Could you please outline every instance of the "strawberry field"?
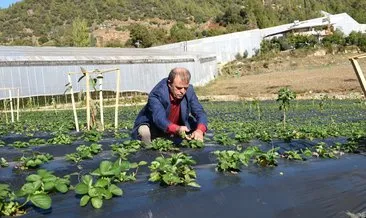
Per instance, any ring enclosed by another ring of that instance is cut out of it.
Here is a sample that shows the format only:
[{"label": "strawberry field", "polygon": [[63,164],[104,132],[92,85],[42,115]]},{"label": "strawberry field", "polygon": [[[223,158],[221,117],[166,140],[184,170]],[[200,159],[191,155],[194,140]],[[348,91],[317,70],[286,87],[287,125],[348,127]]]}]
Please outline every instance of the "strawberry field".
[{"label": "strawberry field", "polygon": [[114,113],[112,109],[105,109],[105,130],[101,132],[96,130],[86,131],[86,117],[79,118],[80,133],[75,131],[72,111],[53,111],[21,112],[19,122],[7,124],[4,114],[0,116],[0,215],[8,216],[40,217],[44,216],[63,217],[67,216],[74,217],[86,216],[95,217],[109,216],[130,217],[234,217],[300,217],[344,217],[365,211],[366,173],[365,145],[366,141],[366,103],[361,100],[338,100],[325,98],[320,100],[297,100],[287,104],[281,101],[203,102],[209,121],[209,127],[203,143],[198,141],[184,141],[178,145],[164,139],[156,139],[149,147],[131,139],[129,134],[141,106],[121,107],[118,131],[113,127]]}]

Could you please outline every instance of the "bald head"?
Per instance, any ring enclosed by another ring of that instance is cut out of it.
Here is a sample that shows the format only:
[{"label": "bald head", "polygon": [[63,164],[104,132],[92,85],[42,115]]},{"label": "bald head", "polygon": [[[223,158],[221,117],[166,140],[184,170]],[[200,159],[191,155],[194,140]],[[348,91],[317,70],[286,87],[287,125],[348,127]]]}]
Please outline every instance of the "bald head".
[{"label": "bald head", "polygon": [[177,76],[183,81],[186,81],[184,82],[189,83],[191,78],[191,74],[190,73],[186,68],[180,67],[176,67],[171,70],[168,77],[169,83],[172,83]]}]

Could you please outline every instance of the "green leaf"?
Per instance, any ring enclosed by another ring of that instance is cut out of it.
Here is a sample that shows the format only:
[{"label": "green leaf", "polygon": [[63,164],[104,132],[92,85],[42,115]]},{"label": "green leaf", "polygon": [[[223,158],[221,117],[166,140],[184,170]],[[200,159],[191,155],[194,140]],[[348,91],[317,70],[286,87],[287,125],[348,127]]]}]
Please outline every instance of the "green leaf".
[{"label": "green leaf", "polygon": [[62,183],[57,183],[56,186],[55,186],[58,191],[62,193],[66,193],[68,190],[68,188],[66,184]]},{"label": "green leaf", "polygon": [[111,163],[113,162],[107,161],[102,161],[100,164],[100,170],[102,174],[103,174],[111,170],[113,164]]},{"label": "green leaf", "polygon": [[44,184],[44,190],[47,191],[52,190],[55,185],[53,182],[47,182],[45,183]]},{"label": "green leaf", "polygon": [[92,183],[92,177],[90,175],[86,175],[82,177],[82,182],[85,183],[85,184],[90,186]]},{"label": "green leaf", "polygon": [[106,200],[110,199],[114,196],[113,195],[110,190],[104,190],[103,194],[102,195]]},{"label": "green leaf", "polygon": [[198,183],[194,182],[191,182],[186,185],[199,188],[201,187]]},{"label": "green leaf", "polygon": [[77,186],[76,184],[75,191],[77,194],[87,194],[89,189],[88,185],[83,183],[79,183]]},{"label": "green leaf", "polygon": [[93,188],[93,187],[89,189],[88,192],[89,196],[94,197],[96,197],[100,195],[101,193],[98,192],[97,188]]},{"label": "green leaf", "polygon": [[26,179],[26,181],[31,182],[33,182],[41,179],[41,176],[34,174],[29,175]]},{"label": "green leaf", "polygon": [[35,206],[40,208],[43,209],[49,209],[51,207],[52,201],[50,197],[46,194],[35,194],[37,195],[32,195],[30,198],[30,200]]},{"label": "green leaf", "polygon": [[95,184],[95,187],[101,187],[102,188],[108,185],[109,184],[109,180],[104,178],[101,178],[100,180],[99,178]]},{"label": "green leaf", "polygon": [[28,160],[30,161],[26,162],[26,166],[29,167],[29,166],[34,167],[35,165],[34,161],[32,160]]},{"label": "green leaf", "polygon": [[130,162],[126,161],[122,161],[120,165],[120,166],[123,171],[125,171],[131,168],[130,166]]},{"label": "green leaf", "polygon": [[45,177],[41,180],[44,182],[52,182],[56,181],[57,177],[53,175],[50,175]]},{"label": "green leaf", "polygon": [[145,161],[141,161],[137,164],[140,166],[146,165],[148,163]]},{"label": "green leaf", "polygon": [[102,207],[103,203],[102,199],[101,199],[97,197],[93,197],[91,200],[91,202],[94,208],[98,209]]},{"label": "green leaf", "polygon": [[85,195],[81,198],[80,202],[80,206],[83,206],[81,207],[86,206],[90,199],[90,197],[91,196]]},{"label": "green leaf", "polygon": [[37,190],[34,190],[34,187],[32,183],[27,183],[22,186],[21,191],[25,193],[26,194],[30,194],[35,192]]},{"label": "green leaf", "polygon": [[152,172],[150,175],[149,181],[154,182],[161,180],[159,179],[161,178],[159,173],[157,172]]},{"label": "green leaf", "polygon": [[41,188],[42,184],[42,182],[40,181],[37,181],[33,182],[34,191],[35,190],[37,190]]},{"label": "green leaf", "polygon": [[109,187],[109,191],[113,194],[117,196],[122,196],[123,192],[122,189],[121,189],[117,186],[113,184]]}]

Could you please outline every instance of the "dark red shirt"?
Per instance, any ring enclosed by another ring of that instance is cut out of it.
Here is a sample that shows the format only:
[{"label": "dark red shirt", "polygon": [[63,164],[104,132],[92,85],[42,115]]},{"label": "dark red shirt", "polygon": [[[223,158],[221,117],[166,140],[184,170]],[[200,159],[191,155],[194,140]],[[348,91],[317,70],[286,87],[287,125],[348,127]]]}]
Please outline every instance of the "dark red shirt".
[{"label": "dark red shirt", "polygon": [[[181,99],[174,99],[173,96],[170,95],[170,101],[171,105],[170,112],[168,118],[168,119],[171,123],[168,125],[167,132],[169,134],[173,134],[177,133],[179,126],[183,125],[182,124],[182,122],[180,118],[180,107]],[[197,127],[197,129],[201,130],[204,134],[207,130],[206,125],[199,123]]]}]

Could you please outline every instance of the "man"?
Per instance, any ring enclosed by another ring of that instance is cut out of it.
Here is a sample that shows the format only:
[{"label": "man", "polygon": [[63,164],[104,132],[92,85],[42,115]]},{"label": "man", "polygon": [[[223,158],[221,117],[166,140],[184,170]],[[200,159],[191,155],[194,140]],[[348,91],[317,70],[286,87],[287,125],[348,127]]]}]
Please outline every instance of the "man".
[{"label": "man", "polygon": [[168,78],[165,78],[158,83],[152,90],[149,95],[147,104],[145,106],[139,113],[136,119],[132,133],[132,138],[140,140],[146,144],[150,144],[153,139],[158,137],[171,138],[176,144],[181,141],[178,136],[188,134],[185,138],[189,140],[193,139],[203,141],[204,134],[207,130],[207,116],[194,91],[193,86],[189,84],[191,76],[189,71],[184,68],[173,68],[169,74]]}]

